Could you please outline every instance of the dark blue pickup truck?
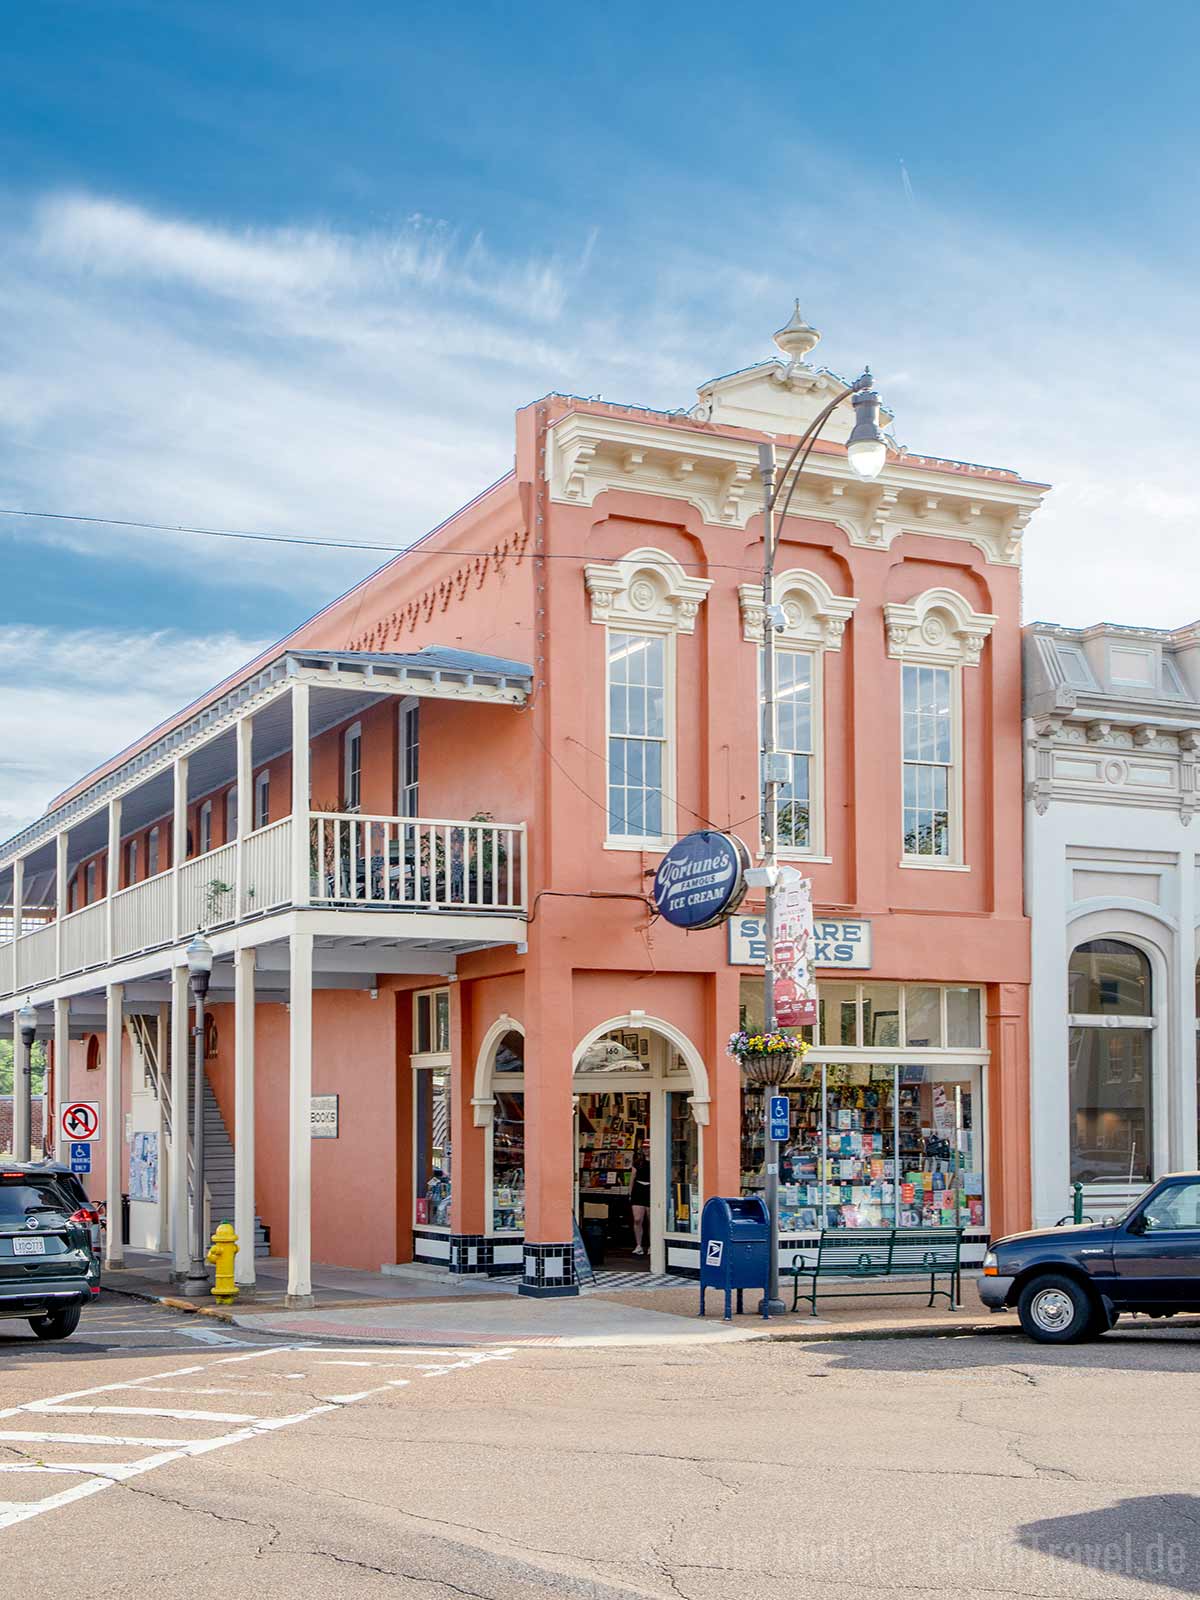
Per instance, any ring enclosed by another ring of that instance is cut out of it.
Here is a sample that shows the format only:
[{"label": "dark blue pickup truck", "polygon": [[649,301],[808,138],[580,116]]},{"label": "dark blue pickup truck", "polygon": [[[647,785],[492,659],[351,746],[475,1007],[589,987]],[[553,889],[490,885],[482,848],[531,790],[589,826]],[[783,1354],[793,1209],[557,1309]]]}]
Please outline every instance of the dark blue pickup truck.
[{"label": "dark blue pickup truck", "polygon": [[1014,1235],[997,1241],[987,1253],[978,1287],[982,1301],[992,1310],[1016,1307],[1024,1332],[1039,1342],[1067,1343],[1093,1337],[1113,1327],[1122,1311],[1167,1317],[1184,1311],[1200,1312],[1200,1172],[1165,1176],[1121,1215],[1098,1224],[1058,1227]]}]

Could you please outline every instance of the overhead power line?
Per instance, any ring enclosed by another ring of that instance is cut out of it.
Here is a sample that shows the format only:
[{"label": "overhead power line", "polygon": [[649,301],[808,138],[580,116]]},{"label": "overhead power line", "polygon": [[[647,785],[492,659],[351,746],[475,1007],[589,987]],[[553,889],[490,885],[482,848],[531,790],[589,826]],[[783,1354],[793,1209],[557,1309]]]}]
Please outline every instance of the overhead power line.
[{"label": "overhead power line", "polygon": [[[76,523],[240,541],[259,542],[313,548],[369,551],[384,555],[401,555],[419,552],[425,556],[468,556],[495,557],[496,551],[471,549],[456,545],[436,550],[423,544],[428,534],[408,545],[288,534],[272,534],[254,531],[159,523],[145,520],[0,507],[0,516]],[[595,559],[595,552],[530,551],[507,559],[559,559],[577,561]],[[743,572],[757,572],[759,568],[743,563],[680,560],[678,565],[703,570],[729,570]]]}]

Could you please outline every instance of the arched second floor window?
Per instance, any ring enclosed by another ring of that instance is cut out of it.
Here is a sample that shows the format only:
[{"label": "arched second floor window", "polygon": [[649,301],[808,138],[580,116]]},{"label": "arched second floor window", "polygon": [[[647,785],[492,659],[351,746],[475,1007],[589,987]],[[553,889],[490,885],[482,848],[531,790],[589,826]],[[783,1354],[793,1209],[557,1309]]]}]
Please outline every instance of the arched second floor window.
[{"label": "arched second floor window", "polygon": [[1152,1175],[1152,1138],[1153,1014],[1151,969],[1147,957],[1132,944],[1102,938],[1081,944],[1071,954],[1068,972],[1071,1180],[1086,1183],[1124,1183],[1149,1181]]}]

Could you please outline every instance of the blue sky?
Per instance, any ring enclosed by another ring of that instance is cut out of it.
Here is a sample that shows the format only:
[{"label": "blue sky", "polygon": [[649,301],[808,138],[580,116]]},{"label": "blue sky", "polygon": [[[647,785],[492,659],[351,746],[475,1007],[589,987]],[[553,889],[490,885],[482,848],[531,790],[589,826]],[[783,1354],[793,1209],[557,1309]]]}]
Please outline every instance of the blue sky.
[{"label": "blue sky", "polygon": [[[1026,615],[1176,625],[1200,614],[1190,439],[1183,443],[1197,298],[1196,5],[1095,3],[806,7],[481,5],[41,0],[8,10],[0,69],[0,506],[406,543],[508,467],[513,408],[552,387],[673,407],[689,404],[703,379],[766,356],[795,295],[824,336],[819,358],[847,373],[871,361],[903,442],[916,449],[1016,467],[1057,487],[1027,536]],[[362,574],[366,557],[0,517],[0,553],[10,602],[0,640],[0,836],[41,807],[52,792]]]}]

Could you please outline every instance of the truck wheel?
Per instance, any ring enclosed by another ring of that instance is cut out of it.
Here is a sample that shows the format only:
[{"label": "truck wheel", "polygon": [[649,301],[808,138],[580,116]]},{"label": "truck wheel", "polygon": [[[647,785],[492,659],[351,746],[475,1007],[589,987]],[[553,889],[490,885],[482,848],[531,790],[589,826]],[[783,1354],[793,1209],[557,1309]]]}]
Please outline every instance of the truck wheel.
[{"label": "truck wheel", "polygon": [[76,1305],[29,1319],[31,1328],[38,1339],[51,1340],[66,1338],[75,1332],[80,1320],[81,1308]]},{"label": "truck wheel", "polygon": [[1018,1311],[1022,1328],[1028,1336],[1039,1342],[1061,1344],[1077,1342],[1098,1332],[1095,1304],[1088,1290],[1067,1275],[1045,1274],[1032,1279],[1023,1289],[1018,1300]]}]

